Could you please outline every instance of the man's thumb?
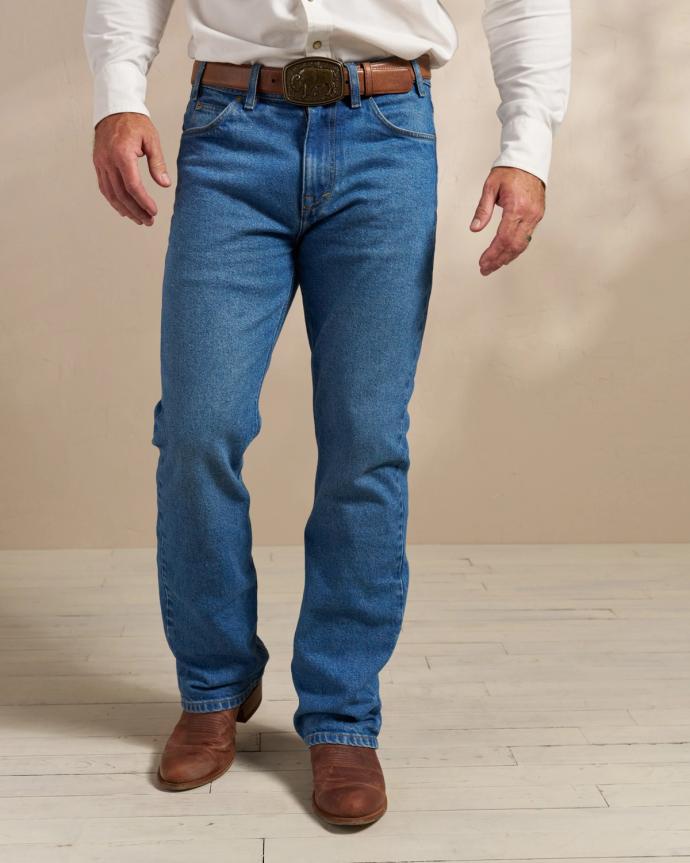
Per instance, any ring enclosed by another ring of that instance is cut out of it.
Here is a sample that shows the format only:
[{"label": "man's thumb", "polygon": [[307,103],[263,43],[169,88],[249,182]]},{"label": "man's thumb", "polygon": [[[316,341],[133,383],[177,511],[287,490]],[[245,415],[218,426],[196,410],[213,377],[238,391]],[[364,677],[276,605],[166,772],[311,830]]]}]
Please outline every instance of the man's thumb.
[{"label": "man's thumb", "polygon": [[157,135],[145,139],[144,146],[144,152],[147,159],[149,171],[153,179],[161,186],[168,187],[172,183],[168,174],[159,139]]},{"label": "man's thumb", "polygon": [[480,231],[488,224],[491,218],[495,204],[496,196],[495,191],[491,185],[485,183],[480,200],[470,225],[470,230],[475,231]]}]

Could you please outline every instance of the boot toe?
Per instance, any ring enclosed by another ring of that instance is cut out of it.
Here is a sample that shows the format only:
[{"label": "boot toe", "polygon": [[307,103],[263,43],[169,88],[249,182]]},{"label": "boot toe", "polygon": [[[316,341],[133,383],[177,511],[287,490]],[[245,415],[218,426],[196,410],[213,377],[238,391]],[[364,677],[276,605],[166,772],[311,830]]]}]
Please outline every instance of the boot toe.
[{"label": "boot toe", "polygon": [[159,774],[164,781],[171,784],[182,784],[202,780],[222,769],[222,762],[213,751],[201,748],[196,750],[163,754],[160,761]]},{"label": "boot toe", "polygon": [[316,804],[323,812],[342,818],[364,818],[379,811],[385,806],[386,800],[385,794],[370,786],[355,786],[325,791],[315,797]]}]

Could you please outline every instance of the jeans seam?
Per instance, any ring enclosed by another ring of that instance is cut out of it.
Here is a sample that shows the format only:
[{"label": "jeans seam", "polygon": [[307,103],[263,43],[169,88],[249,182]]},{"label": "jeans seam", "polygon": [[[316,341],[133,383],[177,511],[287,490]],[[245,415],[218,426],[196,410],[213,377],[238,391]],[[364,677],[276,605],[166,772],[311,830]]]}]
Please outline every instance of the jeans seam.
[{"label": "jeans seam", "polygon": [[172,605],[167,582],[167,566],[165,554],[165,529],[163,511],[163,501],[161,471],[163,461],[166,457],[165,452],[161,448],[159,458],[160,462],[156,480],[157,492],[159,547],[159,575],[165,601],[165,609],[163,617],[164,632],[168,643],[172,645],[173,637],[173,628]]},{"label": "jeans seam", "polygon": [[316,743],[342,743],[350,745],[358,745],[367,746],[370,748],[377,748],[378,740],[376,736],[348,732],[332,731],[325,730],[307,733],[303,738],[307,745],[313,745]]},{"label": "jeans seam", "polygon": [[311,116],[307,109],[306,114],[307,119],[302,150],[302,180],[300,198],[300,222],[296,239],[300,238],[306,226],[306,216],[309,208],[305,207],[306,185],[306,173],[307,146],[308,142]]},{"label": "jeans seam", "polygon": [[267,374],[273,352],[282,326],[284,322],[296,291],[297,283],[296,275],[293,275],[291,287],[287,298],[284,304],[275,328],[269,343],[269,347],[264,367],[258,383],[257,391],[254,408],[256,418],[254,430],[252,434],[252,439],[258,435],[261,427],[261,421],[259,409],[259,402],[264,380]]},{"label": "jeans seam", "polygon": [[[394,649],[404,620],[404,591],[402,574],[404,565],[405,553],[404,530],[404,487],[405,477],[403,476],[404,466],[397,472],[399,521],[398,541],[400,550],[397,568],[397,581],[399,593],[399,605],[400,609],[397,630],[398,635],[394,634],[391,653]],[[403,446],[405,418],[407,412],[407,404],[409,389],[409,377],[403,395],[403,409],[398,437],[398,451]]]},{"label": "jeans seam", "polygon": [[335,188],[336,182],[336,172],[337,168],[336,161],[337,124],[338,104],[331,106],[331,111],[329,129],[330,140],[329,141],[329,148],[331,156],[330,173],[330,179],[328,191],[329,197]]},{"label": "jeans seam", "polygon": [[[408,377],[403,398],[404,404],[400,427],[398,442],[398,447],[401,448],[405,434],[405,416],[409,413],[408,404],[414,389],[415,370],[421,353],[422,343],[428,312],[432,281],[430,277],[425,293],[423,309],[418,328],[418,337],[412,369]],[[404,529],[405,523],[404,478],[399,471],[398,476],[399,502],[399,535],[400,553],[398,567],[398,585],[400,593],[400,615],[397,635],[394,640],[392,649],[394,650],[404,621],[405,603],[405,590],[403,582],[403,571],[405,559],[405,546]],[[406,458],[409,462],[409,452]]]},{"label": "jeans seam", "polygon": [[261,675],[252,681],[242,692],[235,696],[217,699],[201,700],[188,699],[183,696],[181,698],[181,704],[184,710],[188,712],[211,712],[230,709],[241,705],[251,693],[258,684],[261,679]]}]

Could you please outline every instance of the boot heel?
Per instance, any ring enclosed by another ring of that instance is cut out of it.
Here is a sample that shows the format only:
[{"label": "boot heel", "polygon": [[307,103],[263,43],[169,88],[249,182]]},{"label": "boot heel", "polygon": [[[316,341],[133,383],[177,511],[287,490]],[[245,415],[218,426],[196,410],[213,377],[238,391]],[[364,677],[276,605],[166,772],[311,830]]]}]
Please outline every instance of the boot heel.
[{"label": "boot heel", "polygon": [[262,700],[262,683],[260,681],[244,702],[240,706],[236,718],[237,722],[246,723],[257,710]]}]

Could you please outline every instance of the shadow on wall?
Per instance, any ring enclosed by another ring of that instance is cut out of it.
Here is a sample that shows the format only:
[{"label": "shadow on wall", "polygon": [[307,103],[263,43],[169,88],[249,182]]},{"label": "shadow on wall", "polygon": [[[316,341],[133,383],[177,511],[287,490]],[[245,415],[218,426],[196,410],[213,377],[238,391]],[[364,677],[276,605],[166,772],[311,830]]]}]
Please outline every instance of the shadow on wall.
[{"label": "shadow on wall", "polygon": [[[434,300],[414,405],[413,514],[441,497],[450,503],[437,514],[432,531],[412,529],[412,538],[427,541],[548,541],[687,540],[690,510],[688,445],[690,422],[686,392],[689,372],[690,301],[688,294],[690,215],[688,211],[690,134],[685,86],[690,15],[677,4],[655,4],[618,4],[576,6],[573,87],[568,117],[557,137],[545,219],[525,257],[489,279],[457,277],[475,262],[492,237],[470,238],[457,199],[453,185],[442,187],[442,222]],[[450,166],[457,154],[445,151],[444,162]]]}]

